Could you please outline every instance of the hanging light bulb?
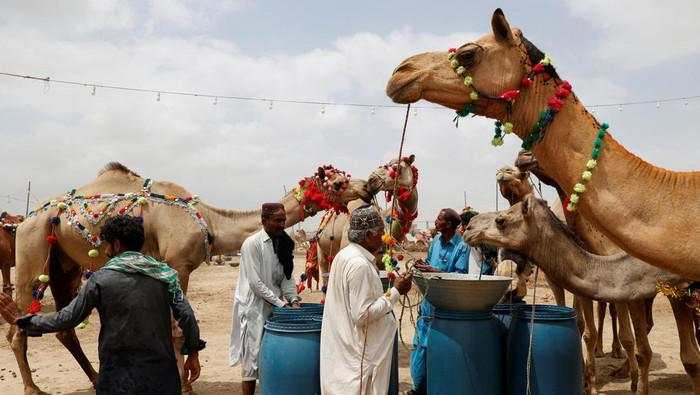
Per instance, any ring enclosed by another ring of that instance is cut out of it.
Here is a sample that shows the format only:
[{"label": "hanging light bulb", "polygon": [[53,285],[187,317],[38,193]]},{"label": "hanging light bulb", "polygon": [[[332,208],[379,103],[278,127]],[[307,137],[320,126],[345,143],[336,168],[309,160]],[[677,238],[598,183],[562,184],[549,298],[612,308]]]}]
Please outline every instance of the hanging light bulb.
[{"label": "hanging light bulb", "polygon": [[218,103],[218,97],[215,97],[213,103],[213,105],[217,105]]},{"label": "hanging light bulb", "polygon": [[268,107],[269,110],[272,110],[273,108],[273,101],[270,101]]},{"label": "hanging light bulb", "polygon": [[91,95],[94,96],[96,95],[96,86],[94,85],[92,86]]},{"label": "hanging light bulb", "polygon": [[660,107],[661,106],[659,101],[657,101],[655,106],[658,110]]},{"label": "hanging light bulb", "polygon": [[156,101],[159,102],[161,101],[161,93],[159,92],[157,92],[157,96]]},{"label": "hanging light bulb", "polygon": [[322,105],[321,108],[320,112],[321,114],[325,114],[326,110],[325,105]]}]

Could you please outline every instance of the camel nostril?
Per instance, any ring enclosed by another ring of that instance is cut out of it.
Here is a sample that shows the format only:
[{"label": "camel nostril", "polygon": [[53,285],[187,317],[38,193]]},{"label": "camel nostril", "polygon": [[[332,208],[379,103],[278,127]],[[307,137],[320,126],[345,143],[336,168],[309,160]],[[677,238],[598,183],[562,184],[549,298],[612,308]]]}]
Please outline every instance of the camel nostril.
[{"label": "camel nostril", "polygon": [[505,223],[505,218],[503,217],[497,217],[495,220],[496,224],[499,226],[503,226]]},{"label": "camel nostril", "polygon": [[393,71],[392,75],[394,75],[400,72],[403,72],[408,71],[412,69],[411,62],[407,61],[405,61],[405,62],[401,64]]}]

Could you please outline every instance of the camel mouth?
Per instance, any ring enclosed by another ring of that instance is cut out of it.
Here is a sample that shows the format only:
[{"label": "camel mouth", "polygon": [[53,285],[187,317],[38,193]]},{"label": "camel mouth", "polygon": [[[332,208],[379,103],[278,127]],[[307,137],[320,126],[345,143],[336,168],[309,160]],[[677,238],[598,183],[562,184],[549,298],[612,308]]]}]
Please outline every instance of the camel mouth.
[{"label": "camel mouth", "polygon": [[422,95],[422,89],[416,82],[421,77],[417,73],[411,76],[405,76],[405,73],[401,72],[395,72],[389,81],[386,88],[386,93],[395,103],[402,104],[414,103],[420,100]]},{"label": "camel mouth", "polygon": [[477,229],[471,229],[467,228],[463,234],[463,238],[466,243],[470,245],[478,244],[481,240],[483,233],[481,230]]}]

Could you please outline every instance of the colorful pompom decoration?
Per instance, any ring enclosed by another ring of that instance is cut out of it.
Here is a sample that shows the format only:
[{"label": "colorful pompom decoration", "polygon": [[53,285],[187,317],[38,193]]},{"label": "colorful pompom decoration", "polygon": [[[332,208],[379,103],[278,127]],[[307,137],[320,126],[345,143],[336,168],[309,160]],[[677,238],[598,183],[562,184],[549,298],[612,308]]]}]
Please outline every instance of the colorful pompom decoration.
[{"label": "colorful pompom decoration", "polygon": [[46,274],[42,274],[38,276],[38,280],[42,283],[48,283],[49,281],[49,276]]},{"label": "colorful pompom decoration", "polygon": [[91,249],[90,251],[89,249],[88,256],[91,258],[95,258],[99,256],[99,251],[96,249]]},{"label": "colorful pompom decoration", "polygon": [[148,202],[146,198],[142,196],[137,199],[137,203],[142,206],[146,205]]},{"label": "colorful pompom decoration", "polygon": [[59,202],[57,205],[57,207],[59,211],[63,211],[67,209],[68,207],[68,205],[67,204],[63,202]]},{"label": "colorful pompom decoration", "polygon": [[[597,165],[597,160],[600,156],[604,141],[605,136],[609,127],[607,123],[602,123],[596,134],[596,137],[594,141],[590,159],[586,162],[586,170],[583,171],[581,175],[581,182],[575,184],[573,190],[575,191],[570,195],[568,204],[566,207],[569,212],[575,212],[576,206],[580,199],[580,195],[586,191],[586,187],[584,184],[590,181],[593,175],[592,171]],[[570,86],[566,81],[559,86],[562,87],[566,85]]]},{"label": "colorful pompom decoration", "polygon": [[41,312],[42,308],[41,302],[37,299],[33,299],[28,308],[27,311],[28,314],[37,314]]},{"label": "colorful pompom decoration", "polygon": [[46,237],[46,240],[49,245],[53,245],[57,243],[58,240],[56,236],[52,234],[51,234]]},{"label": "colorful pompom decoration", "polygon": [[469,94],[471,100],[475,101],[476,100],[480,97],[479,96],[477,92],[473,91]]}]

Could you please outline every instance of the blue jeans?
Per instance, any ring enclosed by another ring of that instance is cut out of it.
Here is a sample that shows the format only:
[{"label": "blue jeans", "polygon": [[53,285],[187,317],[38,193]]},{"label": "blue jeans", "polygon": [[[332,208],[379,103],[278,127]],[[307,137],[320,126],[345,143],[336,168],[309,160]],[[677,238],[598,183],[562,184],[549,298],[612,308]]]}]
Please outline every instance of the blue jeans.
[{"label": "blue jeans", "polygon": [[427,393],[427,371],[426,367],[427,339],[431,324],[434,307],[425,299],[421,304],[419,310],[419,317],[416,326],[416,330],[413,342],[414,348],[410,358],[410,370],[413,383],[413,391],[421,395]]}]

